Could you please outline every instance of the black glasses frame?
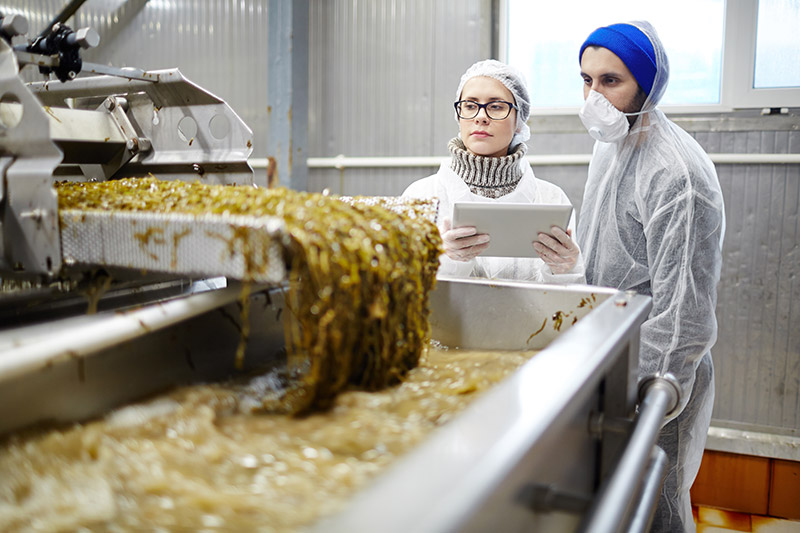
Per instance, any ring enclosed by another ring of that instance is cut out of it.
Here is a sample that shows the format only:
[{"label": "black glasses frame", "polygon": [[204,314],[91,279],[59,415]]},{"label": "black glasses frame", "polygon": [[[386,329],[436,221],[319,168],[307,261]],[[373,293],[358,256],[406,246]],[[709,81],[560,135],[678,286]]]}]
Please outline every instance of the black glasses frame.
[{"label": "black glasses frame", "polygon": [[[513,103],[501,100],[495,100],[483,104],[470,100],[460,100],[453,103],[457,115],[460,119],[469,120],[475,118],[479,114],[481,109],[483,109],[486,116],[492,120],[505,120],[509,116],[512,109],[518,110],[518,107]],[[488,106],[497,103],[503,103],[509,105],[508,113],[503,118],[495,118],[490,116],[487,108]],[[469,103],[478,106],[478,108],[474,115],[467,117],[461,115],[460,106],[463,103]]]}]

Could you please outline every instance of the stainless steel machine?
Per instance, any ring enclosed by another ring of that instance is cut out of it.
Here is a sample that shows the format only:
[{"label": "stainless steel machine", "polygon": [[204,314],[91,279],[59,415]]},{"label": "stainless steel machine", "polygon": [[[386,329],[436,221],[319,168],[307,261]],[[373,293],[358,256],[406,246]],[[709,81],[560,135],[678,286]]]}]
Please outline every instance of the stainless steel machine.
[{"label": "stainless steel machine", "polygon": [[[162,179],[200,180],[206,183],[253,184],[253,174],[247,160],[252,151],[252,132],[225,102],[187,80],[177,69],[146,72],[130,69],[93,68],[114,74],[74,78],[74,70],[60,77],[64,79],[24,84],[19,76],[18,65],[51,65],[65,62],[63,53],[44,55],[13,49],[5,39],[0,39],[0,129],[2,142],[0,196],[2,215],[0,222],[0,275],[4,279],[47,276],[52,277],[73,263],[97,263],[97,257],[82,257],[85,242],[71,243],[61,237],[74,235],[72,231],[59,231],[54,180],[104,180],[121,177],[154,175]],[[117,257],[125,251],[119,250],[103,258],[107,265],[187,273],[179,266],[143,264]],[[68,44],[73,32],[60,40],[69,51],[81,46]]]},{"label": "stainless steel machine", "polygon": [[[231,253],[229,262],[200,231],[194,241],[168,238],[142,244],[131,233],[132,224],[182,235],[189,227],[224,232],[217,219],[152,216],[114,217],[77,212],[63,213],[59,228],[54,180],[98,180],[151,174],[164,179],[186,179],[217,183],[253,184],[247,159],[252,149],[251,132],[227,104],[184,78],[178,70],[148,72],[95,67],[114,75],[77,77],[61,67],[57,80],[26,84],[18,77],[20,63],[54,69],[65,63],[65,55],[39,46],[15,50],[5,38],[0,40],[0,275],[0,434],[38,423],[83,420],[179,383],[225,378],[236,373],[233,356],[243,327],[239,304],[244,259]],[[665,414],[678,403],[676,386],[665,376],[637,384],[638,331],[650,308],[649,298],[593,287],[570,287],[442,278],[432,296],[432,337],[450,346],[493,349],[541,349],[535,358],[444,426],[353,499],[342,513],[322,520],[318,531],[644,531],[666,468],[664,454],[653,445]],[[266,237],[267,258],[251,289],[246,369],[283,361],[284,272],[281,219],[239,220],[240,224]],[[97,44],[91,33],[64,32],[59,37],[72,48]],[[20,19],[0,21],[0,32],[24,33]],[[97,306],[96,314],[85,314],[89,301]],[[472,302],[481,302],[481,314],[474,313]],[[108,272],[118,281],[107,285]]]}]

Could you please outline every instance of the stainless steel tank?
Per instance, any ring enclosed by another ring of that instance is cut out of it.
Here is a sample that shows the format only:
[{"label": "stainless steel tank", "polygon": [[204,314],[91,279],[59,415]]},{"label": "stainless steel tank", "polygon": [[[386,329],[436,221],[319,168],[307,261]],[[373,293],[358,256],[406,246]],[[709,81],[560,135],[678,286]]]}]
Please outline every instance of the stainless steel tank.
[{"label": "stainless steel tank", "polygon": [[[652,446],[669,400],[657,386],[656,408],[636,410],[639,327],[649,311],[650,298],[600,288],[442,278],[431,296],[433,338],[453,347],[505,350],[533,349],[542,350],[511,377],[492,388],[355,496],[342,513],[322,520],[318,531],[482,531],[502,525],[503,531],[610,531],[647,522],[664,464]],[[169,288],[169,297],[128,310],[57,318],[0,331],[0,431],[8,432],[36,422],[80,420],[176,384],[233,376],[233,357],[220,357],[235,352],[241,328],[238,302],[241,287],[219,279]],[[262,287],[250,297],[250,332],[245,360],[250,368],[283,360],[283,288]],[[645,414],[657,424],[647,430]],[[136,293],[116,296],[125,301]]]}]

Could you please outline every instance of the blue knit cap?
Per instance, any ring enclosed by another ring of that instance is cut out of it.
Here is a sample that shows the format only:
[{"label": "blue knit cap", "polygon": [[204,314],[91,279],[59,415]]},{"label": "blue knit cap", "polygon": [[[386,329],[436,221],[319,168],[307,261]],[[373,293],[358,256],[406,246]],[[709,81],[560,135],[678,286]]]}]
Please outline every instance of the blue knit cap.
[{"label": "blue knit cap", "polygon": [[630,24],[615,24],[599,28],[590,34],[581,47],[579,57],[579,63],[587,46],[598,46],[606,48],[619,57],[628,68],[646,94],[650,95],[657,69],[654,48],[648,37],[642,31]]}]

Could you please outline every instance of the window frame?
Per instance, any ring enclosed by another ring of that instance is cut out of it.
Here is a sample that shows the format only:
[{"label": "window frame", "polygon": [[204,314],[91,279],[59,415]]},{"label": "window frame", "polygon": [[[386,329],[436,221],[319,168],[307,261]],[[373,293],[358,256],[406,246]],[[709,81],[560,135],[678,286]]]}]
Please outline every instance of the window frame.
[{"label": "window frame", "polygon": [[[759,0],[725,0],[723,7],[724,16],[720,89],[720,104],[679,105],[660,105],[659,108],[668,113],[679,114],[689,114],[731,112],[736,109],[800,107],[800,88],[754,88],[755,58]],[[508,0],[499,0],[498,35],[498,44],[499,60],[508,61],[508,34],[509,4]],[[578,110],[578,106],[556,107],[531,106],[531,114],[543,116],[576,114]]]}]

